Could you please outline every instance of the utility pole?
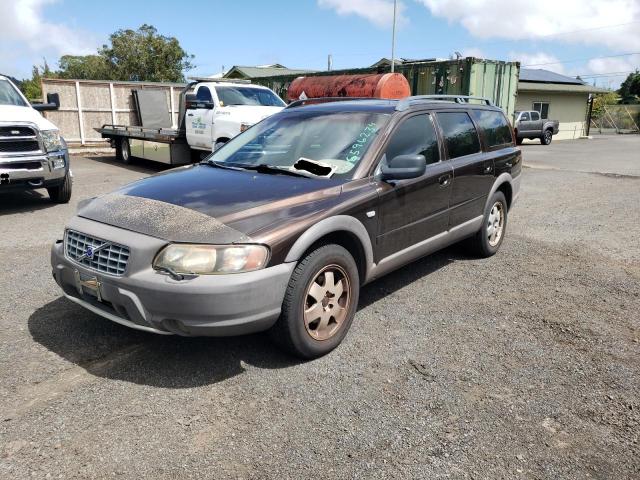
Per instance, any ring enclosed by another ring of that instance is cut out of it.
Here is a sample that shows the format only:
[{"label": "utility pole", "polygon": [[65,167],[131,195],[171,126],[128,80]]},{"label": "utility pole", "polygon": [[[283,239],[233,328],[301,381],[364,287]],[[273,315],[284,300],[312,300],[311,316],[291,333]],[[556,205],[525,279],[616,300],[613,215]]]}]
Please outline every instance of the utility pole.
[{"label": "utility pole", "polygon": [[397,0],[394,0],[393,13],[392,41],[391,62],[391,72],[393,73],[395,70],[395,42],[396,24],[397,2]]}]

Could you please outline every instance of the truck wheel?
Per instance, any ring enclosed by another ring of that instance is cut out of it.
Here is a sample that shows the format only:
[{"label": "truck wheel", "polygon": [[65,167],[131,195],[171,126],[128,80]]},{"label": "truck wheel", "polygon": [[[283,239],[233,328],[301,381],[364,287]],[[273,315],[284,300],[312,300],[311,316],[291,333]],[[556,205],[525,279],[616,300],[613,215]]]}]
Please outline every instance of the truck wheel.
[{"label": "truck wheel", "polygon": [[552,138],[553,134],[551,130],[547,129],[549,130],[546,130],[540,140],[543,145],[548,145],[552,142]]},{"label": "truck wheel", "polygon": [[347,334],[355,314],[359,296],[359,279],[358,270],[352,255],[344,248],[334,243],[317,248],[298,263],[292,275],[283,302],[281,315],[270,331],[270,336],[275,343],[288,352],[305,359],[317,358],[329,352],[338,346]]},{"label": "truck wheel", "polygon": [[62,184],[58,186],[54,187],[47,188],[48,193],[50,198],[52,202],[60,204],[64,204],[69,202],[72,194],[72,180],[68,171],[67,171]]},{"label": "truck wheel", "polygon": [[119,149],[120,153],[119,158],[124,164],[130,164],[132,160],[130,146],[129,142],[127,138],[122,138],[119,143],[120,148]]},{"label": "truck wheel", "polygon": [[483,258],[492,256],[497,252],[500,247],[505,235],[507,223],[507,203],[504,194],[498,190],[493,195],[488,203],[484,214],[482,227],[475,235],[468,240],[468,245],[475,254]]}]

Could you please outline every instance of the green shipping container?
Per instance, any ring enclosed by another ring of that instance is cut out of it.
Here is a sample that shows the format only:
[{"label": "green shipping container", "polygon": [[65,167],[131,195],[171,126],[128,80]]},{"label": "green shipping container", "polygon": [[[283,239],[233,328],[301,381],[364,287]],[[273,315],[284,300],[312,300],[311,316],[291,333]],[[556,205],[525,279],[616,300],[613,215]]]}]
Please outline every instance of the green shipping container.
[{"label": "green shipping container", "polygon": [[[504,109],[510,118],[514,112],[519,74],[519,63],[480,59],[468,57],[462,59],[442,61],[434,61],[407,63],[396,66],[396,72],[401,73],[406,77],[411,87],[412,95],[430,95],[434,94],[453,95],[468,95],[488,98],[497,105]],[[287,75],[283,76],[263,77],[252,79],[252,82],[269,87],[285,99],[289,84],[300,75]],[[390,67],[341,70],[337,70],[306,75],[306,76],[375,73],[386,73],[390,71]]]}]

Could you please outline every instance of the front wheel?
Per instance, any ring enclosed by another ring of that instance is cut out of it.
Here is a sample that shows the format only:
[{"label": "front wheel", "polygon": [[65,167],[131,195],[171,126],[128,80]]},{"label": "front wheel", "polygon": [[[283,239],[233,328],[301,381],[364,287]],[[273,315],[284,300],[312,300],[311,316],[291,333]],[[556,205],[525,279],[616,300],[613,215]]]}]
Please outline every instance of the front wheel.
[{"label": "front wheel", "polygon": [[61,185],[54,187],[47,188],[48,193],[50,198],[52,202],[60,204],[64,204],[69,202],[72,194],[72,180],[68,170]]},{"label": "front wheel", "polygon": [[551,130],[545,130],[542,137],[541,138],[541,143],[544,145],[548,145],[552,142],[552,138],[553,134]]},{"label": "front wheel", "polygon": [[504,238],[507,224],[507,203],[503,192],[497,191],[492,196],[486,207],[483,218],[482,228],[477,232],[475,236],[469,239],[469,244],[474,253],[483,258],[493,256],[499,249]]},{"label": "front wheel", "polygon": [[269,332],[274,342],[286,351],[305,359],[317,358],[329,352],[338,346],[347,334],[355,314],[359,296],[359,279],[358,270],[352,255],[344,248],[333,243],[318,248],[299,262],[291,277],[283,303],[281,316]]},{"label": "front wheel", "polygon": [[116,158],[125,164],[131,164],[131,153],[130,146],[129,142],[127,138],[122,138],[117,140],[116,147]]}]

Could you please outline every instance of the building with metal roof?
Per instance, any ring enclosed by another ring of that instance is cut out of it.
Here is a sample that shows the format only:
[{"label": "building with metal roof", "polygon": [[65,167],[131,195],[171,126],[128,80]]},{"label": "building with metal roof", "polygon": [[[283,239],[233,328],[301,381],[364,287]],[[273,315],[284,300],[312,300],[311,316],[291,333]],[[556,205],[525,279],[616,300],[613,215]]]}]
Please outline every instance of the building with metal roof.
[{"label": "building with metal roof", "polygon": [[222,76],[226,78],[249,79],[282,75],[302,75],[316,72],[316,70],[304,69],[291,69],[279,64],[269,64],[271,65],[247,66],[234,66]]},{"label": "building with metal roof", "polygon": [[560,121],[559,132],[553,139],[573,139],[583,137],[586,133],[589,99],[590,95],[597,93],[604,93],[609,91],[585,83],[579,78],[567,76],[543,69],[534,69],[520,68],[516,106],[516,111],[535,110],[540,112],[542,117]]}]

